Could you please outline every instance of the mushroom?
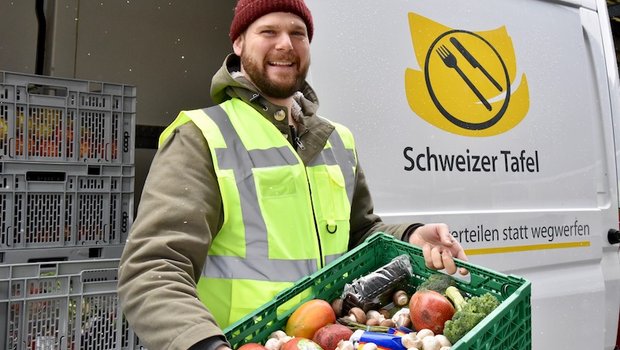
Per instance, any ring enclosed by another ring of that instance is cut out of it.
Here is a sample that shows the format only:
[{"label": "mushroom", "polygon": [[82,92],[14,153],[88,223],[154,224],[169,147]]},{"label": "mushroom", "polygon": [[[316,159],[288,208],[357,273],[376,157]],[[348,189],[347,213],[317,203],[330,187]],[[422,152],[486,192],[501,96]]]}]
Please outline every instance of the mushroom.
[{"label": "mushroom", "polygon": [[367,320],[374,319],[380,322],[381,321],[385,319],[385,318],[379,311],[375,310],[370,310],[366,313],[367,319]]},{"label": "mushroom", "polygon": [[401,307],[407,305],[409,300],[409,298],[407,294],[404,290],[399,290],[394,293],[393,298],[394,305]]},{"label": "mushroom", "polygon": [[281,348],[281,344],[279,339],[275,338],[269,338],[265,343],[265,345],[264,345],[267,350],[278,350]]},{"label": "mushroom", "polygon": [[337,317],[341,317],[342,315],[343,303],[343,299],[339,298],[335,299],[331,302],[331,304],[332,308]]},{"label": "mushroom", "polygon": [[392,328],[396,326],[396,325],[392,319],[386,319],[380,322],[380,326],[388,327]]},{"label": "mushroom", "polygon": [[409,308],[405,307],[395,313],[393,317],[391,318],[394,322],[396,326],[401,327],[410,327],[411,321]]},{"label": "mushroom", "polygon": [[386,319],[391,318],[391,314],[389,310],[384,308],[380,308],[378,312],[382,314]]},{"label": "mushroom", "polygon": [[363,345],[360,350],[377,350],[378,348],[376,344],[371,342],[368,342]]},{"label": "mushroom", "polygon": [[372,318],[368,318],[365,324],[368,326],[378,326],[380,325],[380,321],[378,319]]},{"label": "mushroom", "polygon": [[401,315],[396,321],[395,323],[397,327],[403,327],[410,328],[411,326],[411,320],[409,316],[410,315]]},{"label": "mushroom", "polygon": [[448,338],[445,335],[441,334],[436,334],[435,337],[442,347],[451,347],[452,345],[452,344]]},{"label": "mushroom", "polygon": [[281,349],[283,345],[287,342],[292,339],[292,337],[287,335],[284,331],[280,330],[278,330],[271,333],[268,340],[266,341],[265,346],[268,350],[277,350]]},{"label": "mushroom", "polygon": [[340,340],[337,345],[336,350],[354,350],[355,347],[354,346],[352,341],[348,340]]},{"label": "mushroom", "polygon": [[365,323],[367,325],[372,326],[376,326],[380,325],[380,322],[384,320],[384,316],[377,311],[375,310],[369,310],[366,314],[367,319]]},{"label": "mushroom", "polygon": [[441,346],[438,340],[433,336],[427,336],[422,339],[422,349],[427,350],[440,350]]},{"label": "mushroom", "polygon": [[282,330],[276,330],[270,334],[269,338],[281,339],[282,338],[287,337],[287,334]]},{"label": "mushroom", "polygon": [[421,340],[417,338],[415,333],[407,333],[401,337],[401,343],[404,347],[408,349],[415,348],[419,349],[422,348],[422,342]]},{"label": "mushroom", "polygon": [[428,329],[422,329],[417,332],[417,337],[422,340],[427,337],[434,337],[434,334],[432,330]]},{"label": "mushroom", "polygon": [[350,309],[348,316],[353,322],[362,323],[360,324],[365,324],[366,320],[366,315],[364,311],[360,308],[358,307],[354,307]]}]

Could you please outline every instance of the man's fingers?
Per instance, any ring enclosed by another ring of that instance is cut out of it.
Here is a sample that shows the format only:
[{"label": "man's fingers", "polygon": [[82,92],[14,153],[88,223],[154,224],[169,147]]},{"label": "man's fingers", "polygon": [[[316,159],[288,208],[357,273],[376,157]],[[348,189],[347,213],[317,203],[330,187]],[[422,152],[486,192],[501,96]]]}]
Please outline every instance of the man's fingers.
[{"label": "man's fingers", "polygon": [[453,275],[456,271],[456,266],[451,253],[449,250],[444,250],[442,254],[442,262],[447,274]]},{"label": "man's fingers", "polygon": [[438,247],[434,247],[431,251],[431,255],[432,263],[431,267],[435,269],[443,269],[444,267],[443,259],[442,254],[442,249]]}]

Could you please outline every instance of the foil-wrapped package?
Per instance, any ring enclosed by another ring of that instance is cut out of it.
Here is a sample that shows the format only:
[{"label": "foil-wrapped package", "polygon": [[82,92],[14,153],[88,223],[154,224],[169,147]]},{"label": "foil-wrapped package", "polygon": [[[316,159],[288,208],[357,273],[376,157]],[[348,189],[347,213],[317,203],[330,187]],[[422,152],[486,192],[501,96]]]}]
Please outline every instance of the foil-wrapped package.
[{"label": "foil-wrapped package", "polygon": [[393,293],[398,289],[406,289],[413,273],[411,263],[408,255],[403,254],[396,257],[387,264],[383,266],[371,273],[353,280],[350,284],[346,284],[343,290],[341,297],[343,300],[343,313],[346,314],[351,308],[356,306],[361,308],[365,311],[373,309],[378,309],[391,303]]}]

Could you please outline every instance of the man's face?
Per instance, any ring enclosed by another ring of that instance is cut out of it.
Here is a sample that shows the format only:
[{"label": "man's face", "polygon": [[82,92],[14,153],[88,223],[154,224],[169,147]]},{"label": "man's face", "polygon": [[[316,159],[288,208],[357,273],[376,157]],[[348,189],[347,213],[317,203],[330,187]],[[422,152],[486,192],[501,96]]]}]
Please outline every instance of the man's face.
[{"label": "man's face", "polygon": [[302,19],[296,15],[290,13],[276,12],[261,17],[250,25],[245,32],[234,41],[233,46],[236,55],[241,56],[242,71],[266,96],[274,98],[286,98],[292,96],[295,92],[300,90],[307,74],[310,62],[310,49],[306,26]]}]

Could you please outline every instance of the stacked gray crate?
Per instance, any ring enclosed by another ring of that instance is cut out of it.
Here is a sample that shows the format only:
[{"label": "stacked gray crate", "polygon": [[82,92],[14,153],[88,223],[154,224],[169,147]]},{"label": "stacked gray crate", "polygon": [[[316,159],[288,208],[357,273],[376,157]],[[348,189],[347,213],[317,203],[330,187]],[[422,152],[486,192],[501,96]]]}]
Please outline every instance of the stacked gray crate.
[{"label": "stacked gray crate", "polygon": [[10,263],[119,257],[132,220],[134,193],[134,157],[136,90],[134,86],[4,72],[0,72],[0,205],[2,209],[0,216],[0,263]]},{"label": "stacked gray crate", "polygon": [[64,350],[83,349],[120,350],[143,349],[121,312],[116,291],[118,268],[118,259],[95,259],[79,261],[36,263],[0,265],[0,325],[0,348],[10,350]]},{"label": "stacked gray crate", "polygon": [[52,349],[143,349],[121,313],[116,288],[119,259],[133,219],[136,88],[127,85],[48,77],[0,71],[0,349]]}]

